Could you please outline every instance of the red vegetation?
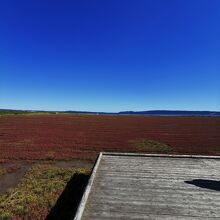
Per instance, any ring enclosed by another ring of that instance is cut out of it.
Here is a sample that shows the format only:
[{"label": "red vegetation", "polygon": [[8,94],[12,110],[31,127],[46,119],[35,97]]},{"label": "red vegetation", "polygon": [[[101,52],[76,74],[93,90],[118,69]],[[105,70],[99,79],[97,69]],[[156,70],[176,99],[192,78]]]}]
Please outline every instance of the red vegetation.
[{"label": "red vegetation", "polygon": [[143,138],[162,142],[174,148],[177,153],[196,154],[211,154],[216,155],[220,154],[220,117],[156,117],[134,116],[100,115],[78,115],[70,114],[66,115],[58,115],[6,116],[0,117],[0,159],[66,159],[77,158],[86,159],[90,158],[94,159],[100,151],[138,152],[138,149],[132,145],[131,140]]}]

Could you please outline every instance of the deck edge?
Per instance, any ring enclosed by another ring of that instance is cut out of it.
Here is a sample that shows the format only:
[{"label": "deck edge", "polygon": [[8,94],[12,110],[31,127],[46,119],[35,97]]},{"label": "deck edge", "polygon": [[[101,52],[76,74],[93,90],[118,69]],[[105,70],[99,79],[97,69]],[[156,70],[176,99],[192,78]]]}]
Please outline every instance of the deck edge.
[{"label": "deck edge", "polygon": [[91,172],[91,176],[90,177],[87,185],[83,194],[83,196],[81,200],[77,209],[76,216],[75,214],[74,220],[80,220],[82,217],[84,210],[85,207],[91,190],[92,184],[93,186],[93,182],[95,178],[99,165],[103,154],[104,153],[100,152],[95,164]]},{"label": "deck edge", "polygon": [[105,156],[105,155],[110,156],[127,156],[144,157],[160,157],[177,158],[190,158],[207,159],[220,159],[220,156],[213,156],[197,155],[180,155],[176,154],[178,155],[172,154],[153,154],[137,153],[131,153],[117,152],[119,153],[115,152],[102,152],[102,155]]}]

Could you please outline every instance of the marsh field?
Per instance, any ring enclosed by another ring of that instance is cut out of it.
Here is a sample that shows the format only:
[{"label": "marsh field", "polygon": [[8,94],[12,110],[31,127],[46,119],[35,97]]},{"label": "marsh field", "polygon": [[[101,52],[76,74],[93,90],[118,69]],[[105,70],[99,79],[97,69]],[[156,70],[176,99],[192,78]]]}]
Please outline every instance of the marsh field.
[{"label": "marsh field", "polygon": [[[45,219],[48,215],[47,219],[68,219],[72,216],[88,179],[90,171],[97,156],[100,151],[129,152],[183,154],[220,155],[220,117],[174,117],[109,115],[64,114],[36,114],[24,115],[4,115],[0,116],[0,219]],[[65,210],[62,213],[58,210]]]}]

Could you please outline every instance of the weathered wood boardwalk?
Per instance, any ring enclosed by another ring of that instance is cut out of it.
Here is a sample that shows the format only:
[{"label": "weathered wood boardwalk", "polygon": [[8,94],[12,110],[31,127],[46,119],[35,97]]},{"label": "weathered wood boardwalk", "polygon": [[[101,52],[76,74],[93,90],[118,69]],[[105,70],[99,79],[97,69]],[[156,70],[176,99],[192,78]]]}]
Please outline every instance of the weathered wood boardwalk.
[{"label": "weathered wood boardwalk", "polygon": [[160,220],[169,219],[177,220],[200,219],[220,219],[220,157],[209,157],[171,156],[127,154],[121,154],[101,153],[94,168],[89,182],[77,212],[75,220],[113,220],[121,219],[125,220],[154,219]]}]

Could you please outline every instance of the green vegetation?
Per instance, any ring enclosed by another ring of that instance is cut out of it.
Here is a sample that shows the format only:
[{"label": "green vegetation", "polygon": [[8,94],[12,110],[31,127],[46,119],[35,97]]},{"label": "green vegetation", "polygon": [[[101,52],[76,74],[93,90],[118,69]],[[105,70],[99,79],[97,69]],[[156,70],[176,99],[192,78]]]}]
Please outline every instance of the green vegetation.
[{"label": "green vegetation", "polygon": [[213,154],[218,155],[220,155],[220,146],[216,146],[218,147],[213,147]]},{"label": "green vegetation", "polygon": [[[68,181],[71,179],[72,175],[81,174],[89,174],[89,168],[80,169],[70,168],[62,168],[54,167],[50,165],[34,165],[27,173],[20,184],[15,188],[11,190],[7,193],[3,195],[0,195],[0,220],[15,219],[33,219],[40,220],[45,218],[49,211],[55,204],[58,198],[64,189]],[[72,200],[75,198],[71,198]]]},{"label": "green vegetation", "polygon": [[6,172],[6,170],[2,168],[0,168],[0,177],[2,177]]},{"label": "green vegetation", "polygon": [[18,110],[2,109],[0,109],[0,116],[3,115],[34,115],[38,114],[36,115],[47,114],[57,114],[58,112],[42,111],[32,111]]},{"label": "green vegetation", "polygon": [[174,152],[174,149],[166,144],[162,143],[152,140],[145,139],[143,138],[144,139],[130,140],[129,143],[131,144],[137,149],[141,151],[147,152],[162,153],[170,153]]},{"label": "green vegetation", "polygon": [[55,159],[55,152],[53,151],[49,151],[46,156],[46,160],[50,160],[48,161],[53,160]]},{"label": "green vegetation", "polygon": [[21,114],[25,114],[30,113],[28,111],[16,110],[7,110],[1,109],[0,111],[0,115],[7,115],[12,114],[16,115]]}]

